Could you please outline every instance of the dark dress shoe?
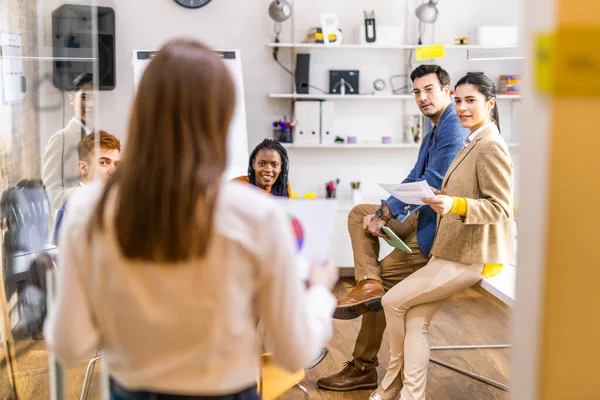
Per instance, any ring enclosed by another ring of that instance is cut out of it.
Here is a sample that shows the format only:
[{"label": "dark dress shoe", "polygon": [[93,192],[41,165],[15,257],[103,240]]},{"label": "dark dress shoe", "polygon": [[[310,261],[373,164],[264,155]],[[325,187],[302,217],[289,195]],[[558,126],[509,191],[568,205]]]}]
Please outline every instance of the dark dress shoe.
[{"label": "dark dress shoe", "polygon": [[376,367],[374,366],[366,368],[362,368],[356,365],[355,361],[345,362],[344,369],[336,374],[318,380],[317,383],[318,387],[328,390],[337,391],[348,391],[362,389],[373,389],[377,388],[378,382],[378,377]]}]

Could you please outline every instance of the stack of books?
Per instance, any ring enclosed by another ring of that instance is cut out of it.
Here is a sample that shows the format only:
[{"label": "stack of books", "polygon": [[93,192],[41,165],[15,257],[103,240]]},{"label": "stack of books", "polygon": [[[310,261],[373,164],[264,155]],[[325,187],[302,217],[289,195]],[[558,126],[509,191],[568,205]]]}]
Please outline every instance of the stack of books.
[{"label": "stack of books", "polygon": [[516,95],[521,93],[521,75],[501,75],[499,79],[498,90],[496,91],[500,94],[505,94],[509,95],[512,94]]},{"label": "stack of books", "polygon": [[407,121],[405,129],[405,134],[404,143],[413,143],[417,144],[422,142],[423,138],[433,129],[434,125],[432,121],[428,118],[421,114],[412,114],[407,116]]}]

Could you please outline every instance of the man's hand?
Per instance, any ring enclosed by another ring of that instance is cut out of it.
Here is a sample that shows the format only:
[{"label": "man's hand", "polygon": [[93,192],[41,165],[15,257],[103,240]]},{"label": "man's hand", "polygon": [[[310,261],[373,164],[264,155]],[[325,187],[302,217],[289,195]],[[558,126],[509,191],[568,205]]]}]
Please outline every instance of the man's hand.
[{"label": "man's hand", "polygon": [[367,232],[377,237],[382,237],[380,238],[388,239],[387,235],[386,235],[381,232],[381,227],[385,226],[386,222],[380,219],[374,214],[369,214],[364,218],[363,223],[363,229]]},{"label": "man's hand", "polygon": [[425,198],[421,199],[422,202],[430,206],[437,214],[442,215],[449,213],[451,211],[454,201],[454,200],[451,196],[443,195],[437,195],[432,198]]}]

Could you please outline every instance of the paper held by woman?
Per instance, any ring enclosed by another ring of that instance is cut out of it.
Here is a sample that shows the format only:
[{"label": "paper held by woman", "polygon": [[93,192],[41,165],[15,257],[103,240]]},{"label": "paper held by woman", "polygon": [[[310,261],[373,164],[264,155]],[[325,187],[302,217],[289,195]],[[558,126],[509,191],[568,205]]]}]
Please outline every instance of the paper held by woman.
[{"label": "paper held by woman", "polygon": [[387,184],[381,183],[380,186],[386,191],[399,200],[407,204],[421,205],[425,204],[420,200],[423,198],[430,198],[435,196],[426,180],[408,183],[394,184]]}]

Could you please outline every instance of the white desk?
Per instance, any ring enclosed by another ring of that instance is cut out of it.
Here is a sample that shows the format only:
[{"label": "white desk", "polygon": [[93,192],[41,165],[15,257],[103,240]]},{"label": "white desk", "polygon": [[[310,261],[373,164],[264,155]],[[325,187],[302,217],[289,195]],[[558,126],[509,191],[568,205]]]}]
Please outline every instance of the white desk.
[{"label": "white desk", "polygon": [[503,267],[501,272],[497,275],[493,277],[485,279],[480,282],[480,286],[492,294],[507,305],[512,307],[515,303],[516,283],[516,265],[508,264]]},{"label": "white desk", "polygon": [[[511,264],[507,264],[503,266],[501,273],[493,277],[485,279],[480,282],[480,286],[482,287],[509,306],[511,307],[515,305],[516,291],[516,282],[517,276],[516,265]],[[514,239],[515,259],[517,258],[517,247],[518,243],[517,236],[517,225],[514,221],[514,229],[515,235]]]}]

